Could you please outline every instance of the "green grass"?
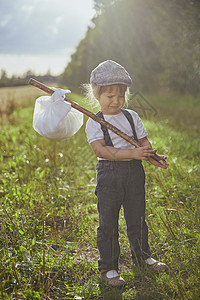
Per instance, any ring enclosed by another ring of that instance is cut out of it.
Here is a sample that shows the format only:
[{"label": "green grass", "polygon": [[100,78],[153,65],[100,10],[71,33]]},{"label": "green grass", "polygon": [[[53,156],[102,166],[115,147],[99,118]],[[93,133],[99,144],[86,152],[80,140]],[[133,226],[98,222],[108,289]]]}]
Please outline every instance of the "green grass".
[{"label": "green grass", "polygon": [[[94,191],[96,176],[95,170],[96,158],[87,142],[83,128],[74,136],[68,140],[52,141],[39,136],[32,128],[33,102],[30,94],[30,106],[23,108],[15,109],[1,125],[0,140],[1,157],[0,194],[1,199],[0,216],[1,223],[0,246],[0,299],[88,299],[139,299],[199,299],[200,289],[200,240],[199,229],[200,225],[199,200],[199,157],[200,153],[198,127],[199,117],[199,105],[196,98],[183,99],[177,96],[173,99],[169,98],[171,110],[167,112],[165,97],[149,97],[148,99],[159,111],[156,119],[150,118],[144,122],[154,148],[158,149],[158,153],[167,154],[170,167],[164,171],[145,162],[146,180],[146,196],[147,204],[146,217],[149,228],[149,239],[153,256],[169,264],[169,272],[154,276],[150,271],[132,267],[124,219],[120,213],[120,241],[121,247],[120,270],[127,283],[126,288],[119,290],[105,286],[100,282],[97,267],[98,252],[96,245],[96,229],[98,221]],[[81,96],[72,95],[73,99],[84,105]],[[190,122],[195,130],[190,129]]]}]

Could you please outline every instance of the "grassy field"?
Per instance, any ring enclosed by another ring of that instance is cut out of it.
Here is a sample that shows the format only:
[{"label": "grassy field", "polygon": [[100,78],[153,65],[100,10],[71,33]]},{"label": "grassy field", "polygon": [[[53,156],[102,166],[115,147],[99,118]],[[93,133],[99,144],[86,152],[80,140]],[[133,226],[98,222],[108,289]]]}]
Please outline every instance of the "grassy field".
[{"label": "grassy field", "polygon": [[[121,290],[108,287],[100,282],[97,267],[98,252],[96,245],[96,229],[98,221],[94,192],[96,176],[95,171],[96,159],[85,137],[84,127],[72,138],[60,141],[52,141],[38,135],[32,128],[32,118],[35,97],[43,93],[32,87],[25,87],[16,89],[0,89],[0,99],[5,105],[1,112],[0,147],[1,151],[0,162],[1,169],[0,180],[0,195],[1,199],[0,216],[1,223],[0,246],[0,299],[121,299],[137,300],[188,299],[198,300],[200,293],[200,221],[199,198],[200,167],[199,158],[200,154],[199,133],[200,107],[198,98],[170,95],[145,97],[158,112],[156,117],[151,116],[143,120],[154,148],[158,149],[158,153],[167,155],[170,167],[164,171],[145,162],[146,180],[146,196],[147,206],[146,217],[149,228],[149,241],[154,256],[170,265],[168,272],[157,275],[147,270],[132,267],[124,219],[120,213],[120,242],[121,246],[120,271],[128,284]],[[72,99],[85,106],[82,96],[72,95]]]}]

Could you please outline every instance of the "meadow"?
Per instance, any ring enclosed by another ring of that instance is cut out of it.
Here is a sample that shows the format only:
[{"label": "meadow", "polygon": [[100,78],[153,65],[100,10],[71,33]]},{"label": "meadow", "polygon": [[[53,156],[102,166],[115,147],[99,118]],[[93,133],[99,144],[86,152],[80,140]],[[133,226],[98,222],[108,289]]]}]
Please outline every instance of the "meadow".
[{"label": "meadow", "polygon": [[[83,126],[79,132],[70,139],[59,141],[52,141],[38,135],[32,128],[34,101],[42,92],[33,87],[28,86],[9,89],[0,88],[0,170],[0,195],[1,199],[0,214],[1,227],[0,242],[0,299],[80,299],[99,299],[154,300],[189,299],[198,300],[200,296],[200,229],[199,189],[200,175],[199,170],[200,142],[199,135],[200,106],[198,97],[176,95],[172,93],[160,95],[149,95],[145,97],[158,113],[155,117],[150,110],[148,117],[143,120],[153,146],[161,154],[166,154],[170,165],[166,171],[144,162],[146,174],[146,218],[149,228],[149,240],[153,256],[168,264],[169,271],[156,275],[149,270],[132,266],[123,213],[120,214],[120,242],[121,248],[120,271],[127,283],[123,289],[111,288],[100,282],[97,267],[98,252],[96,244],[96,231],[98,220],[94,191],[96,179],[96,158],[87,142]],[[82,96],[72,94],[71,99],[90,109]]]}]

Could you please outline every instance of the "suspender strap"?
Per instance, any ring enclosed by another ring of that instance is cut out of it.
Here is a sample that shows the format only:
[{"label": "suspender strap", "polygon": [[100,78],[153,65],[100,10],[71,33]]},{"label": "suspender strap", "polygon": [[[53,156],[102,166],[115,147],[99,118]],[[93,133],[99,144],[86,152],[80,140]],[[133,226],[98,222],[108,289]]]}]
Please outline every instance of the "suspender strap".
[{"label": "suspender strap", "polygon": [[122,112],[125,116],[129,122],[131,126],[133,132],[133,136],[136,141],[138,141],[137,135],[135,129],[135,127],[132,116],[127,110],[123,109],[121,109]]},{"label": "suspender strap", "polygon": [[[103,132],[104,135],[104,139],[107,146],[112,146],[113,148],[113,144],[109,134],[108,130],[106,126],[101,124],[101,128]],[[104,119],[103,115],[101,111],[99,111],[96,115],[102,118],[103,119]]]},{"label": "suspender strap", "polygon": [[[136,141],[138,141],[137,135],[136,133],[134,124],[133,119],[131,115],[127,110],[123,109],[121,109],[122,112],[125,116],[130,124],[131,127],[133,132],[133,136]],[[113,144],[109,134],[108,130],[106,126],[101,124],[101,128],[103,132],[104,136],[104,139],[107,146],[112,146],[113,148]],[[102,118],[103,119],[104,119],[103,115],[101,111],[99,111],[96,115]]]}]

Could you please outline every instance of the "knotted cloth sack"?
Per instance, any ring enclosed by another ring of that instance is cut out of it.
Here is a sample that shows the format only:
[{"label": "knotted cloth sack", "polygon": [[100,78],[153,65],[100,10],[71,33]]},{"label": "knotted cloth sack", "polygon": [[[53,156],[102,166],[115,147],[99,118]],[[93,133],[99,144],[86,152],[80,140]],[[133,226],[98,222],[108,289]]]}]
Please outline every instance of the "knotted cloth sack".
[{"label": "knotted cloth sack", "polygon": [[44,137],[51,139],[56,139],[58,140],[68,138],[72,136],[80,129],[83,124],[83,114],[77,110],[71,107],[71,104],[63,100],[64,99],[62,91],[59,96],[56,100],[55,93],[51,96],[42,96],[36,99],[33,116],[33,126],[34,130]]}]

